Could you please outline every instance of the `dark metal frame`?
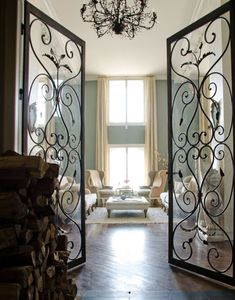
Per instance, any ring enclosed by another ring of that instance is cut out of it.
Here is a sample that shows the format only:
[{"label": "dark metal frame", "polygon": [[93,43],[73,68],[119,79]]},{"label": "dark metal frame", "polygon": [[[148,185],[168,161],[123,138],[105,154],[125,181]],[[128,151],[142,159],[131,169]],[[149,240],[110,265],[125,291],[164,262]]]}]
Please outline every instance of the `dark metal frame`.
[{"label": "dark metal frame", "polygon": [[[189,26],[180,31],[167,39],[167,68],[168,78],[167,76],[168,84],[168,132],[169,168],[169,181],[168,185],[169,193],[169,221],[168,260],[170,264],[183,269],[187,271],[196,273],[229,285],[235,285],[235,251],[234,247],[235,239],[235,224],[233,224],[233,234],[232,273],[231,277],[227,275],[197,266],[179,259],[174,258],[173,254],[173,191],[173,178],[174,174],[173,165],[173,151],[172,138],[173,134],[172,121],[173,116],[172,113],[172,89],[171,85],[172,77],[171,70],[172,72],[171,61],[171,48],[172,44],[191,32],[213,20],[225,13],[229,12],[230,14],[231,58],[232,82],[231,86],[232,94],[232,103],[233,117],[235,114],[234,96],[235,92],[235,20],[235,5],[234,1],[230,1]],[[233,127],[233,152],[235,149],[235,131]],[[233,216],[233,220],[235,220],[235,203],[233,198],[232,200],[234,205]],[[235,180],[233,176],[233,190],[234,192]],[[233,121],[233,125],[234,127],[234,119]],[[233,163],[233,169],[235,167]]]},{"label": "dark metal frame", "polygon": [[34,16],[45,23],[51,28],[54,29],[65,36],[71,41],[78,45],[81,49],[81,89],[80,112],[81,118],[80,141],[80,160],[79,162],[81,170],[80,188],[81,206],[81,226],[78,233],[81,237],[80,257],[70,261],[69,261],[68,265],[70,269],[85,262],[86,260],[85,226],[85,195],[84,164],[84,139],[85,135],[84,128],[84,122],[85,124],[84,115],[85,79],[85,42],[67,29],[61,25],[32,5],[26,1],[25,8],[25,22],[24,26],[25,30],[24,35],[24,72],[23,85],[24,89],[23,104],[23,120],[22,118],[23,126],[22,139],[23,153],[27,155],[28,133],[28,95],[29,83],[28,85],[29,77],[29,61],[30,39],[30,15]]}]

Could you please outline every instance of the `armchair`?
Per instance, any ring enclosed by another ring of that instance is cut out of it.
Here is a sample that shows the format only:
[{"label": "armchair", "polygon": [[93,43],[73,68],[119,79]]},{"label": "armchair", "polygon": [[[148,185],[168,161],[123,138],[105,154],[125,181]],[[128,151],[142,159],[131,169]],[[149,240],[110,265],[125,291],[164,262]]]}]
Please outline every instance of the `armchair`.
[{"label": "armchair", "polygon": [[104,176],[104,172],[99,170],[86,170],[85,172],[85,176],[86,188],[88,188],[91,192],[92,193],[96,193],[97,196],[98,206],[104,206],[104,205],[108,198],[114,195],[114,191],[112,187],[110,186],[105,186],[103,183]]},{"label": "armchair", "polygon": [[139,187],[142,193],[144,193],[148,195],[149,191],[151,188],[152,187],[155,175],[159,172],[155,171],[149,171],[148,175],[149,179],[149,184],[147,185],[141,186]]},{"label": "armchair", "polygon": [[161,204],[160,198],[160,194],[165,191],[164,190],[166,185],[167,177],[167,170],[162,170],[158,171],[150,171],[149,174],[150,182],[149,186],[141,186],[138,192],[138,195],[141,196],[146,197],[151,204],[154,205],[160,206]]}]

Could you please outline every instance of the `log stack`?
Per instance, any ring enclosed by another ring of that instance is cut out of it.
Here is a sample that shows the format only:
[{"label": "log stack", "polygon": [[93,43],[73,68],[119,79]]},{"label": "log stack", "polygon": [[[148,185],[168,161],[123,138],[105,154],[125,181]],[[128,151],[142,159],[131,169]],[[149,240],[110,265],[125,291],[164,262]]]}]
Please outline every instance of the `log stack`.
[{"label": "log stack", "polygon": [[67,277],[67,261],[70,254],[66,247],[66,236],[59,234],[56,224],[56,218],[52,204],[52,196],[58,184],[57,180],[59,168],[56,164],[50,164],[35,156],[22,156],[12,152],[9,152],[0,157],[0,299],[9,300],[21,299],[50,300],[65,300],[75,299],[77,291],[76,285]]}]

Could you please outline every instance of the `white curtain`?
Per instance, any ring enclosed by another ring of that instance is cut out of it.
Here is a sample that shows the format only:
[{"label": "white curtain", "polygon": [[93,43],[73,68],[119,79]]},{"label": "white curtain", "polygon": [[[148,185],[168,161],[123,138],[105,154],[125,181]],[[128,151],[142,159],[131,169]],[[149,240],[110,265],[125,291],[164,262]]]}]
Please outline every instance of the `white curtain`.
[{"label": "white curtain", "polygon": [[106,184],[109,177],[109,173],[108,175],[109,170],[108,163],[109,159],[108,152],[107,127],[107,118],[108,96],[108,79],[104,77],[100,77],[97,81],[97,108],[96,131],[96,169],[104,171],[105,175],[105,176],[104,180]]},{"label": "white curtain", "polygon": [[156,153],[157,151],[157,117],[156,88],[156,84],[154,76],[149,76],[144,79],[144,84],[145,106],[145,172],[146,184],[148,179],[148,172],[154,170],[158,169]]}]

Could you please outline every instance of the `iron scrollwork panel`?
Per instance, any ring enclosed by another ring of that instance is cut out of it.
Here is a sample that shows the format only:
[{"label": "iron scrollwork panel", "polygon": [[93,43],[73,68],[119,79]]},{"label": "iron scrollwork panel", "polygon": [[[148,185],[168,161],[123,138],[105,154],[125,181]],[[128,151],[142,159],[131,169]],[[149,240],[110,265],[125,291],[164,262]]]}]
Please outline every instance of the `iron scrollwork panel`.
[{"label": "iron scrollwork panel", "polygon": [[61,233],[68,235],[68,251],[70,249],[69,266],[74,266],[85,259],[84,206],[84,183],[82,174],[84,173],[83,132],[84,59],[84,42],[45,15],[34,7],[28,4],[28,17],[26,21],[26,63],[28,71],[25,81],[25,115],[27,128],[25,150],[30,155],[38,155],[48,162],[55,163],[60,166],[59,177],[59,187],[52,197],[54,207],[57,214],[57,223]]},{"label": "iron scrollwork panel", "polygon": [[168,88],[170,96],[169,105],[170,134],[169,138],[171,163],[170,170],[171,181],[170,210],[169,245],[171,246],[169,259],[171,263],[216,279],[231,283],[234,276],[234,214],[234,168],[233,95],[232,91],[231,42],[231,30],[229,6],[223,6],[222,10],[218,10],[204,18],[190,29],[183,31],[172,39],[168,45],[168,75],[170,80]]}]

